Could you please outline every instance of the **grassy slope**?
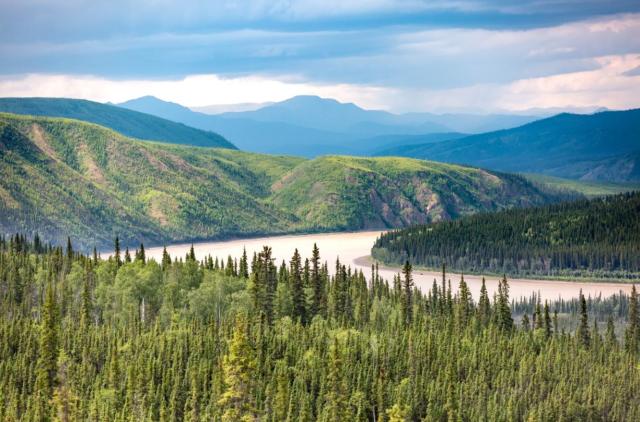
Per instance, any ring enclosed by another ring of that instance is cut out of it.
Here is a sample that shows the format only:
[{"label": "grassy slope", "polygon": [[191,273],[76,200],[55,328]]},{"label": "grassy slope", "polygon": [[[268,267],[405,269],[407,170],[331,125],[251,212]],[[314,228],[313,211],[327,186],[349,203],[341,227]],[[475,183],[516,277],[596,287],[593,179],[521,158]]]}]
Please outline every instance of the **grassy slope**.
[{"label": "grassy slope", "polygon": [[113,129],[127,136],[141,139],[199,146],[230,148],[236,147],[217,133],[198,129],[151,115],[111,105],[86,100],[59,98],[0,98],[0,112],[41,116],[71,118],[90,122]]},{"label": "grassy slope", "polygon": [[318,228],[357,228],[400,227],[412,224],[451,219],[481,211],[495,210],[515,206],[526,206],[543,203],[549,199],[549,195],[540,191],[520,177],[493,173],[484,170],[447,164],[395,157],[373,158],[359,158],[339,156],[328,156],[303,163],[274,185],[273,202],[283,208],[291,210],[301,219]]},{"label": "grassy slope", "polygon": [[579,192],[587,197],[594,197],[622,193],[636,190],[640,190],[640,183],[618,183],[599,181],[593,181],[575,180],[537,174],[526,174],[523,176],[532,181],[555,189]]},{"label": "grassy slope", "polygon": [[191,147],[133,140],[105,128],[81,121],[0,114],[0,167],[4,176],[0,181],[0,232],[36,229],[50,239],[60,242],[67,233],[84,241],[83,246],[109,244],[116,233],[126,242],[141,240],[153,243],[293,231],[398,227],[414,223],[448,219],[482,210],[491,210],[514,206],[540,204],[557,198],[538,189],[520,177],[493,173],[471,168],[399,158],[378,158],[324,157],[313,160],[246,153],[235,150]]}]

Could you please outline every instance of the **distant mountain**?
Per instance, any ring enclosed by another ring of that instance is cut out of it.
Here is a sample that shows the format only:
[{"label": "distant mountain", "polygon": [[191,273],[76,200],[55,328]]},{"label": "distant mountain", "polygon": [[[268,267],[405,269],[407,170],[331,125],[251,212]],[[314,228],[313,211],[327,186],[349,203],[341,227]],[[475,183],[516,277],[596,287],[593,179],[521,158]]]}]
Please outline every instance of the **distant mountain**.
[{"label": "distant mountain", "polygon": [[349,143],[353,141],[353,137],[342,133],[324,131],[280,122],[264,122],[243,118],[239,115],[232,118],[225,118],[218,115],[212,115],[196,112],[178,104],[160,100],[154,97],[143,97],[119,104],[120,107],[147,113],[202,129],[214,131],[221,134],[230,140],[242,150],[264,153],[298,155],[296,156],[313,157],[319,155],[335,153],[350,153]]},{"label": "distant mountain", "polygon": [[453,165],[402,158],[362,158],[330,156],[309,160],[292,157],[256,154],[221,148],[204,148],[134,140],[106,128],[77,120],[0,114],[0,233],[39,232],[44,239],[63,244],[69,234],[85,249],[94,246],[109,246],[117,234],[126,245],[143,240],[146,244],[286,232],[401,227],[417,223],[451,219],[476,212],[548,203],[565,197],[535,186],[522,177]]},{"label": "distant mountain", "polygon": [[194,111],[203,113],[213,115],[219,114],[227,112],[234,112],[251,111],[259,109],[267,106],[273,104],[273,102],[267,102],[263,103],[247,103],[225,104],[218,104],[202,106],[192,107],[188,107]]},{"label": "distant mountain", "polygon": [[562,114],[514,128],[435,143],[426,143],[422,145],[412,145],[398,149],[398,155],[471,165],[498,170],[537,173],[586,180],[603,180],[621,182],[640,180],[638,165],[638,154],[640,150],[640,108],[635,110],[602,112],[591,115]]},{"label": "distant mountain", "polygon": [[146,114],[142,112],[131,111],[117,106],[78,99],[54,98],[0,98],[0,112],[41,116],[60,117],[76,119],[91,122],[107,127],[134,138],[200,146],[231,148],[235,148],[235,146],[218,134],[187,126],[158,117],[157,113]]},{"label": "distant mountain", "polygon": [[[369,139],[382,136],[419,135],[454,132],[450,127],[464,128],[468,134],[487,127],[494,128],[512,127],[530,121],[534,117],[518,116],[432,115],[424,113],[397,115],[384,111],[366,110],[354,105],[313,96],[298,96],[285,101],[268,105],[257,110],[241,112],[231,112],[214,115],[197,112],[177,104],[163,101],[153,97],[144,97],[118,104],[123,107],[155,115],[203,129],[220,133],[242,149],[256,152],[288,154],[310,157],[327,154],[371,155],[374,151],[369,146]],[[376,148],[391,147],[396,144],[381,145],[377,144]]]},{"label": "distant mountain", "polygon": [[426,120],[410,122],[406,120],[401,116],[384,111],[363,109],[352,103],[341,103],[333,99],[327,99],[314,96],[297,96],[290,99],[253,111],[238,113],[224,113],[219,117],[230,118],[240,118],[266,122],[275,122],[288,123],[315,129],[368,136],[387,134],[425,133],[444,132],[450,131],[448,127]]},{"label": "distant mountain", "polygon": [[462,133],[473,134],[512,128],[520,126],[540,119],[541,115],[493,114],[484,115],[466,114],[441,114],[419,113],[412,113],[404,116],[408,117],[412,116],[419,119],[425,119],[438,124],[449,128],[453,131]]}]

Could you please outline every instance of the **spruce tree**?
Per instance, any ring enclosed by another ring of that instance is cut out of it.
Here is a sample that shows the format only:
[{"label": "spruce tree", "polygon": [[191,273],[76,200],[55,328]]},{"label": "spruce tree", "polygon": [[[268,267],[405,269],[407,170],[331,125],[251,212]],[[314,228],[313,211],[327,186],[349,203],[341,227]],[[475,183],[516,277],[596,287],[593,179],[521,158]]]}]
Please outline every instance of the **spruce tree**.
[{"label": "spruce tree", "polygon": [[242,317],[237,317],[232,337],[229,343],[229,348],[223,359],[223,365],[225,390],[218,402],[222,412],[222,421],[226,422],[247,421],[247,422],[256,420],[258,416],[254,400],[255,395],[254,388],[255,384],[256,366],[255,353],[250,341],[247,330],[247,321]]},{"label": "spruce tree", "polygon": [[588,323],[588,314],[586,301],[581,289],[579,296],[580,312],[580,320],[576,335],[581,345],[585,347],[589,347],[591,342],[590,330]]},{"label": "spruce tree", "polygon": [[640,352],[640,316],[637,290],[636,290],[635,283],[632,287],[629,303],[627,321],[627,326],[625,332],[625,348],[627,352],[635,355]]},{"label": "spruce tree", "polygon": [[59,312],[52,283],[50,282],[47,287],[40,325],[40,336],[37,369],[36,390],[42,410],[45,414],[49,414],[49,401],[52,396],[57,374],[59,346]]},{"label": "spruce tree", "polygon": [[321,421],[331,422],[345,421],[346,400],[345,383],[343,376],[343,365],[340,348],[338,341],[335,337],[330,348],[329,355],[328,369],[326,390],[324,398],[324,404],[322,408]]},{"label": "spruce tree", "polygon": [[478,319],[483,326],[487,325],[491,319],[491,308],[490,301],[487,290],[486,285],[485,279],[483,276],[482,282],[478,304]]},{"label": "spruce tree", "polygon": [[545,336],[547,339],[551,337],[553,335],[553,331],[551,318],[550,316],[548,303],[549,302],[545,301],[544,310],[544,326]]},{"label": "spruce tree", "polygon": [[499,328],[505,331],[511,331],[513,327],[513,321],[511,313],[509,298],[509,288],[506,276],[503,276],[502,280],[499,283],[497,301],[495,308],[496,322]]},{"label": "spruce tree", "polygon": [[412,266],[407,259],[402,269],[402,282],[403,302],[403,306],[404,322],[407,326],[411,324],[413,319],[413,289]]},{"label": "spruce tree", "polygon": [[114,244],[114,251],[115,259],[117,267],[119,267],[122,265],[121,256],[120,243],[119,238],[120,237],[116,236]]},{"label": "spruce tree", "polygon": [[248,261],[247,258],[246,248],[243,247],[243,252],[242,256],[240,260],[239,269],[239,276],[246,279],[249,277]]},{"label": "spruce tree", "polygon": [[294,311],[294,318],[300,320],[303,324],[307,321],[306,312],[306,300],[301,271],[301,256],[296,248],[290,263],[289,283],[291,287]]},{"label": "spruce tree", "polygon": [[314,243],[312,252],[311,265],[310,281],[313,293],[311,312],[314,315],[320,314],[325,316],[326,308],[325,286],[320,272],[320,254],[317,245]]},{"label": "spruce tree", "polygon": [[161,264],[163,271],[165,271],[170,267],[171,263],[171,258],[167,250],[165,245],[163,248],[163,251]]}]

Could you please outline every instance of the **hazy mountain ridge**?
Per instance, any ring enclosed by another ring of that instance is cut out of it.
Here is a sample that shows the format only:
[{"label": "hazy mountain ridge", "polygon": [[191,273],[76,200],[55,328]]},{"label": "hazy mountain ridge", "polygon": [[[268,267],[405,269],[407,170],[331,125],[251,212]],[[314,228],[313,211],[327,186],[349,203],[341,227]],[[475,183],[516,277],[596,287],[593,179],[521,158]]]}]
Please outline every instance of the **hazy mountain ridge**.
[{"label": "hazy mountain ridge", "polygon": [[326,154],[372,155],[380,149],[397,144],[377,145],[374,150],[369,147],[371,139],[383,136],[398,136],[394,141],[404,143],[400,136],[409,137],[437,133],[462,132],[472,133],[483,130],[516,126],[537,119],[533,116],[473,115],[434,115],[426,113],[410,113],[398,115],[378,110],[365,110],[353,104],[312,96],[298,96],[278,103],[270,104],[257,110],[242,112],[230,112],[214,115],[195,112],[186,107],[147,96],[119,104],[120,106],[170,119],[203,129],[215,131],[222,134],[236,144],[240,149],[257,152],[288,154],[310,157]]},{"label": "hazy mountain ridge", "polygon": [[638,154],[640,150],[640,109],[624,111],[609,111],[588,115],[562,114],[514,128],[435,143],[399,147],[394,150],[398,155],[478,166],[504,171],[542,173],[562,177],[590,180],[601,180],[621,182],[640,180],[638,165]]},{"label": "hazy mountain ridge", "polygon": [[446,219],[481,211],[539,204],[557,200],[562,197],[540,189],[520,177],[453,165],[398,158],[325,157],[313,160],[248,153],[223,148],[209,149],[133,140],[103,127],[74,120],[0,114],[0,170],[4,176],[0,182],[0,232],[39,231],[47,239],[63,242],[62,236],[73,235],[86,247],[90,245],[108,246],[116,234],[122,234],[124,242],[142,241],[155,243],[290,232],[396,227],[418,222]]}]

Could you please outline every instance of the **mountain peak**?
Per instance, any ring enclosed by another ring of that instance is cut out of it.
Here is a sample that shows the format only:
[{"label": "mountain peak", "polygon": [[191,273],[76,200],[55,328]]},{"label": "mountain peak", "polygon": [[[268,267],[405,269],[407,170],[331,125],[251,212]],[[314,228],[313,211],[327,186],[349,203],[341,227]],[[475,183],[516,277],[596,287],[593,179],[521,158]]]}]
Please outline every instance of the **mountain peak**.
[{"label": "mountain peak", "polygon": [[325,98],[314,95],[299,95],[274,104],[269,107],[280,107],[284,106],[289,107],[303,107],[346,108],[361,110],[363,109],[352,103],[343,103],[337,100],[330,98]]}]

